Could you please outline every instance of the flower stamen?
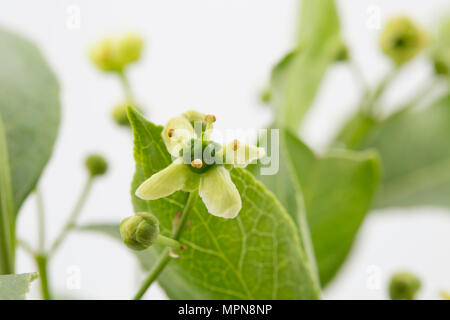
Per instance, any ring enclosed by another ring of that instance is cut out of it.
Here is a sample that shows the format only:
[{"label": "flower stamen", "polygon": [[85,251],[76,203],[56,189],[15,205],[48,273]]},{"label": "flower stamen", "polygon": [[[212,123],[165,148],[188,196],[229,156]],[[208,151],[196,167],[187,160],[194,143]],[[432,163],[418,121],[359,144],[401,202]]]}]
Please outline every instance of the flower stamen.
[{"label": "flower stamen", "polygon": [[206,116],[205,114],[205,121],[208,123],[212,123],[216,122],[216,118],[215,115],[211,114],[207,114]]},{"label": "flower stamen", "polygon": [[239,140],[235,139],[233,142],[233,150],[236,151],[237,151],[238,147],[239,149],[240,144]]},{"label": "flower stamen", "polygon": [[195,159],[191,162],[191,166],[195,168],[199,168],[198,169],[202,168],[203,164],[203,163],[201,159]]}]

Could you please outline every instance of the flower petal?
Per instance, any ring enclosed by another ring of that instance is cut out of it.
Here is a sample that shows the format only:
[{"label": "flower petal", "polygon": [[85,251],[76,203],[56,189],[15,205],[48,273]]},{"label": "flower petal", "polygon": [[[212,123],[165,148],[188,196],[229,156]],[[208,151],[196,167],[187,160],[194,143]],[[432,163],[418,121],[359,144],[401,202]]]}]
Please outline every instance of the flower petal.
[{"label": "flower petal", "polygon": [[177,160],[161,171],[152,175],[152,176],[141,184],[136,191],[136,195],[140,198],[146,200],[154,200],[168,196],[177,191],[182,190],[194,182],[191,181],[196,178],[194,173],[184,164],[183,164],[181,159],[177,159]]},{"label": "flower petal", "polygon": [[194,137],[194,130],[189,120],[184,117],[176,117],[169,120],[162,132],[162,137],[167,149],[172,156],[178,156],[180,151],[183,147],[185,143]]},{"label": "flower petal", "polygon": [[234,140],[234,141],[224,146],[221,152],[223,153],[224,157],[224,164],[230,164],[237,168],[245,168],[246,166],[254,161],[264,157],[265,153],[264,148],[261,148],[254,145],[244,144],[240,144],[238,140]]},{"label": "flower petal", "polygon": [[214,215],[225,218],[235,218],[241,209],[242,205],[240,194],[231,179],[229,171],[222,166],[217,166],[207,172],[201,177],[200,181],[199,194],[206,206],[209,212]]}]

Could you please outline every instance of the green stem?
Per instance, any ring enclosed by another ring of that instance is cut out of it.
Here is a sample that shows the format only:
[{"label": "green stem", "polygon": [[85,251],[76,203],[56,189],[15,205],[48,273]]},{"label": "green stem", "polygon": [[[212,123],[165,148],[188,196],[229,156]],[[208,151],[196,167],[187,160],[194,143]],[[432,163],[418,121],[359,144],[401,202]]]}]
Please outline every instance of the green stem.
[{"label": "green stem", "polygon": [[0,113],[0,274],[13,274],[15,267],[15,208],[13,198],[11,177],[10,174],[9,157],[6,136],[2,117]]},{"label": "green stem", "polygon": [[164,245],[170,247],[174,249],[179,249],[181,246],[181,244],[177,241],[171,238],[163,236],[164,235],[159,234],[156,241],[153,243]]},{"label": "green stem", "polygon": [[135,103],[134,95],[133,95],[129,81],[127,76],[125,72],[125,70],[123,70],[119,72],[119,77],[121,81],[127,103],[131,104],[133,107],[137,107]]},{"label": "green stem", "polygon": [[35,256],[35,260],[38,268],[40,278],[41,288],[41,292],[43,300],[51,300],[51,295],[49,287],[48,274],[47,270],[48,260],[48,256],[44,254],[38,254]]},{"label": "green stem", "polygon": [[370,116],[374,116],[374,113],[376,104],[383,94],[388,86],[398,73],[400,67],[395,67],[388,72],[376,88],[372,93],[368,92],[364,95],[364,100],[361,104],[361,109],[366,115]]},{"label": "green stem", "polygon": [[67,235],[71,229],[75,226],[76,221],[87,199],[87,197],[91,189],[94,178],[93,176],[89,176],[77,202],[69,218],[64,227],[60,233],[51,247],[48,254],[50,257],[55,252],[64,240]]},{"label": "green stem", "polygon": [[369,87],[361,69],[358,65],[353,58],[350,58],[348,62],[349,67],[354,80],[357,85],[361,87],[362,91],[362,92],[366,93],[369,91]]},{"label": "green stem", "polygon": [[38,227],[38,252],[43,253],[45,250],[45,213],[42,195],[39,189],[36,186],[35,192],[37,209]]},{"label": "green stem", "polygon": [[[166,248],[160,256],[158,260],[150,271],[147,277],[143,282],[140,288],[134,298],[134,300],[140,300],[150,286],[157,278],[162,271],[171,259],[170,254],[172,248]],[[172,240],[178,241],[181,235],[188,220],[188,217],[194,205],[198,195],[198,191],[192,191],[189,195],[178,224],[172,234]]]}]

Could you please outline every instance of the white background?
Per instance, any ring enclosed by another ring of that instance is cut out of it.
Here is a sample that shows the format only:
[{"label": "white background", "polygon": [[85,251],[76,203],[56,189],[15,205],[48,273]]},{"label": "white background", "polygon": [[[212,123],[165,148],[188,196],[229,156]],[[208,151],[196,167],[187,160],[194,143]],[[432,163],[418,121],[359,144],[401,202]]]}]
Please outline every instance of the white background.
[{"label": "white background", "polygon": [[[24,35],[38,44],[59,78],[62,90],[63,120],[55,151],[41,182],[46,204],[49,236],[52,240],[65,221],[86,177],[82,164],[84,156],[91,151],[102,152],[110,161],[111,169],[108,175],[97,182],[83,212],[82,222],[117,221],[132,214],[129,196],[130,182],[133,171],[130,133],[114,125],[110,118],[110,108],[122,100],[122,91],[116,77],[99,73],[86,58],[87,47],[98,39],[108,34],[130,30],[138,31],[146,40],[145,54],[141,62],[130,69],[130,77],[138,102],[147,108],[150,119],[161,124],[170,117],[191,108],[217,115],[217,128],[259,128],[270,122],[270,111],[258,102],[258,94],[267,81],[271,67],[293,46],[295,36],[296,0],[214,0],[116,1],[16,0],[2,2],[0,9],[0,24]],[[351,256],[331,286],[325,291],[324,296],[331,299],[386,299],[386,282],[391,273],[402,268],[411,269],[422,278],[424,286],[419,298],[437,298],[440,289],[450,290],[450,214],[445,210],[423,208],[412,211],[396,210],[372,213],[364,223]],[[136,262],[126,247],[97,234],[71,234],[51,263],[51,283],[57,294],[85,298],[130,298],[135,291],[138,280]],[[373,85],[389,70],[389,63],[377,49],[378,29],[367,27],[369,7],[374,6],[380,9],[382,23],[395,14],[406,14],[433,31],[440,17],[450,9],[448,0],[419,0],[377,1],[343,0],[338,2],[344,36],[369,82]],[[335,65],[329,72],[300,136],[317,151],[321,151],[342,122],[353,110],[360,93],[347,68]],[[395,106],[430,79],[431,69],[424,59],[419,59],[406,70],[385,97],[386,107]],[[35,201],[31,196],[24,206],[18,221],[19,236],[36,243]],[[18,272],[35,271],[34,263],[20,250],[18,256]],[[67,285],[74,270],[80,270],[81,288],[70,290]],[[80,26],[74,29],[69,23],[73,8],[80,10]],[[146,297],[152,299],[165,298],[164,293],[155,285]],[[30,297],[39,297],[36,283]]]}]

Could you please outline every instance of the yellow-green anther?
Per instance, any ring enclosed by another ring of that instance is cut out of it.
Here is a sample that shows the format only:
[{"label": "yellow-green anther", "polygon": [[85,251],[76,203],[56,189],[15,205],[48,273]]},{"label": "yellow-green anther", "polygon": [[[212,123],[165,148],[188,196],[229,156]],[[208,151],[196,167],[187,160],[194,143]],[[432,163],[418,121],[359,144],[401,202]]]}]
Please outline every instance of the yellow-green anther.
[{"label": "yellow-green anther", "polygon": [[222,166],[217,166],[204,174],[200,181],[199,194],[208,210],[212,214],[224,218],[235,218],[239,212],[242,206],[240,195],[235,185],[231,179],[229,171]]},{"label": "yellow-green anther", "polygon": [[119,59],[120,59],[120,63],[124,66],[127,64],[137,61],[140,58],[143,46],[143,42],[142,38],[138,35],[134,33],[127,33],[122,36],[117,40],[118,42],[117,47]]},{"label": "yellow-green anther", "polygon": [[108,164],[105,158],[102,156],[98,154],[92,154],[87,157],[85,161],[85,165],[87,169],[92,177],[102,175],[106,173],[108,168]]},{"label": "yellow-green anther", "polygon": [[420,279],[413,274],[409,272],[398,272],[392,276],[389,286],[389,295],[392,300],[414,300],[419,289],[420,289],[421,285]]},{"label": "yellow-green anther", "polygon": [[175,156],[179,156],[179,153],[190,139],[194,138],[194,130],[192,126],[190,121],[184,117],[176,117],[169,120],[162,132],[162,137],[167,149],[171,155]]},{"label": "yellow-green anther", "polygon": [[130,248],[134,250],[144,250],[153,244],[154,244],[158,237],[159,233],[159,222],[157,218],[153,215],[149,213],[145,212],[138,212],[135,216],[129,217],[123,220],[120,225],[120,232],[123,240],[126,245]]},{"label": "yellow-green anther", "polygon": [[427,46],[428,42],[428,38],[425,32],[416,25],[412,20],[407,17],[398,17],[389,21],[386,25],[381,34],[380,41],[380,45],[383,52],[393,60],[396,65],[401,65],[411,60]]},{"label": "yellow-green anther", "polygon": [[198,168],[202,168],[203,164],[202,160],[200,159],[194,159],[193,161],[192,159],[191,166],[200,169]]}]

